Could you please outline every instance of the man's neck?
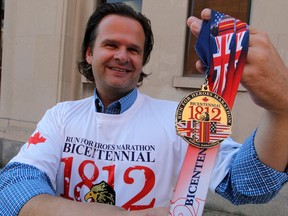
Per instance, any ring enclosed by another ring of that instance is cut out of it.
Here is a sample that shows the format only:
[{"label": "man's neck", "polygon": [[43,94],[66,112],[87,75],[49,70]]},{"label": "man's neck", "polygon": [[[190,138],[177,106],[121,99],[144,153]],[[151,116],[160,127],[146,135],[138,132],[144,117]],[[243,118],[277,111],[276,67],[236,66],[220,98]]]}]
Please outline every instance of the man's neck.
[{"label": "man's neck", "polygon": [[[107,98],[108,97],[103,97],[103,95],[102,94],[101,98],[97,89],[95,89],[94,95],[96,102],[96,111],[99,112],[109,113],[114,114],[121,113],[125,111],[130,108],[135,101],[137,96],[137,90],[136,88],[125,94]],[[109,108],[109,110],[106,109]]]}]

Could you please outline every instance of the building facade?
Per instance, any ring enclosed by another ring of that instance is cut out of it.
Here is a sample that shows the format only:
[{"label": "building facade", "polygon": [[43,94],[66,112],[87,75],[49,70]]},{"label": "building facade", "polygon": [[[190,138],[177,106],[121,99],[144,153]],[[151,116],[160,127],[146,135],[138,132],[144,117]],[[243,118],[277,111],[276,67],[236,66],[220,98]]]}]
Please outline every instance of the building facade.
[{"label": "building facade", "polygon": [[[5,165],[17,152],[21,146],[29,137],[46,110],[61,101],[84,98],[93,94],[94,85],[87,82],[77,71],[77,62],[79,58],[82,38],[87,20],[100,1],[90,0],[9,0],[5,2],[5,11],[2,41],[2,61],[0,103],[0,167]],[[144,68],[145,73],[151,73],[140,88],[140,91],[157,98],[180,101],[187,94],[200,87],[204,81],[204,77],[198,75],[184,76],[187,30],[186,23],[189,0],[143,0],[141,10],[151,21],[154,34],[155,42],[150,61]],[[286,24],[288,17],[288,1],[278,0],[273,1],[265,0],[251,0],[250,24],[260,30],[267,32],[284,61],[288,64],[288,29]],[[242,142],[256,127],[261,118],[262,109],[254,105],[245,89],[240,86],[233,109],[233,132],[232,137],[237,141]],[[247,215],[283,215],[287,205],[288,196],[286,189],[277,200],[259,210],[260,213],[248,214],[256,208],[238,208],[231,206],[224,201],[217,201],[218,205],[214,208],[224,208],[236,215],[239,213]],[[208,200],[207,206],[214,206],[215,200],[211,194]],[[282,199],[286,199],[286,207],[281,207]],[[276,214],[275,204],[278,209]]]}]

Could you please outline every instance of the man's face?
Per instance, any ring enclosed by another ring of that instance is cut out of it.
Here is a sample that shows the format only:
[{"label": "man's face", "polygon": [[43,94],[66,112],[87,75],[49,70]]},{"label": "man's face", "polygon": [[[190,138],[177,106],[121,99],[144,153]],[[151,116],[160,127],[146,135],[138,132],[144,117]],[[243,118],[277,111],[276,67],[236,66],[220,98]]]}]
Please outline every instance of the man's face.
[{"label": "man's face", "polygon": [[142,68],[145,37],[143,29],[141,25],[138,21],[127,17],[116,15],[109,15],[104,17],[100,23],[97,30],[96,39],[92,50],[88,49],[86,53],[86,59],[88,63],[92,65],[92,68],[97,90],[100,96],[104,96],[104,95],[113,97],[118,96],[122,96],[134,89],[138,82]]}]

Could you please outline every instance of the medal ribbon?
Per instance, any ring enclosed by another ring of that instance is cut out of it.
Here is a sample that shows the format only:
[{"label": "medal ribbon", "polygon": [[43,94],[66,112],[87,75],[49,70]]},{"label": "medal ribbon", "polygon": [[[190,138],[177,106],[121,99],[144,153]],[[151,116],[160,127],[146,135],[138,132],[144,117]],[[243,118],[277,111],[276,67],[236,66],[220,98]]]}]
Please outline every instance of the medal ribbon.
[{"label": "medal ribbon", "polygon": [[[195,45],[195,49],[205,68],[205,73],[210,91],[222,96],[232,110],[234,101],[240,82],[245,64],[249,43],[249,32],[247,24],[239,20],[218,12],[212,10],[210,22],[204,21],[203,22],[199,36]],[[208,148],[200,149],[189,144],[187,151],[171,203],[170,211],[170,215],[177,216],[201,216],[203,212],[209,184],[215,161],[220,145],[212,148]]]},{"label": "medal ribbon", "polygon": [[200,34],[196,43],[195,49],[199,57],[202,61],[205,69],[205,73],[208,80],[208,84],[211,91],[223,97],[230,107],[232,109],[234,101],[240,82],[245,64],[246,58],[248,52],[249,38],[249,32],[247,24],[229,16],[212,10],[210,22],[203,22]]}]

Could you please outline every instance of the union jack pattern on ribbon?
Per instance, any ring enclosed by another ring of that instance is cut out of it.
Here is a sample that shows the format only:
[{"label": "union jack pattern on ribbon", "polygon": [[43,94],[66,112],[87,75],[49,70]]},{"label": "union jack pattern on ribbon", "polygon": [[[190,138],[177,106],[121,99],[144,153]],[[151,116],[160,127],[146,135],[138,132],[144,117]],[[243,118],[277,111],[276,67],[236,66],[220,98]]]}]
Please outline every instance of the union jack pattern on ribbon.
[{"label": "union jack pattern on ribbon", "polygon": [[[205,26],[205,22],[201,28],[206,28],[206,31],[200,32],[200,35],[196,43],[195,48],[206,69],[206,74],[210,91],[222,96],[231,108],[232,108],[242,74],[243,68],[245,64],[247,52],[248,52],[249,33],[247,24],[237,19],[216,11],[212,11],[210,26]],[[203,43],[204,39],[206,42],[208,38],[209,42]]]}]

